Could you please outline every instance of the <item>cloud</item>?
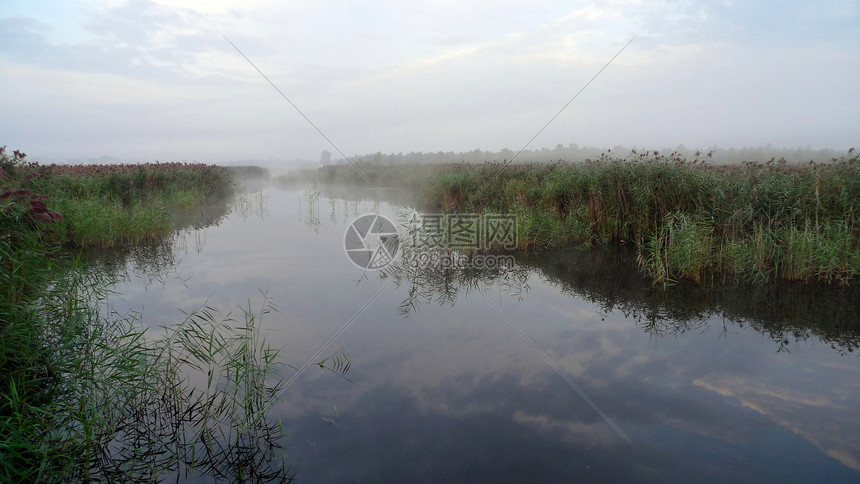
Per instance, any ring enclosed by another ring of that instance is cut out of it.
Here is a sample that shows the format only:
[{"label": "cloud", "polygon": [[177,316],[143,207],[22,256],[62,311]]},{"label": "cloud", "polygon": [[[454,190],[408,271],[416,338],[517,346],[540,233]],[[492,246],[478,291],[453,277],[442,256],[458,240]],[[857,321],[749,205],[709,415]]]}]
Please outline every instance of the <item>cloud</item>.
[{"label": "cloud", "polygon": [[[103,86],[115,79],[117,87],[148,84],[146,98],[175,99],[177,91],[192,101],[166,117],[157,102],[149,112],[132,90],[110,109],[129,114],[116,128],[125,130],[124,154],[98,140],[99,117],[74,117],[63,104],[44,103],[58,88],[42,81],[30,87],[13,78],[1,81],[8,92],[27,92],[32,102],[17,101],[11,116],[19,121],[0,125],[8,140],[36,156],[62,154],[63,142],[90,128],[89,142],[67,148],[67,155],[154,155],[148,147],[160,143],[159,156],[204,159],[237,157],[252,145],[261,159],[278,154],[316,158],[322,149],[332,149],[321,137],[309,135],[308,125],[223,38],[225,34],[346,153],[520,148],[636,33],[635,42],[535,141],[535,147],[574,143],[590,146],[673,146],[814,145],[842,149],[854,144],[852,127],[860,123],[860,108],[850,83],[860,72],[858,40],[844,34],[852,29],[860,8],[846,1],[815,7],[795,2],[786,6],[668,2],[645,5],[627,1],[513,4],[452,2],[446,6],[380,1],[369,5],[335,1],[314,4],[260,1],[234,6],[227,2],[199,3],[181,0],[64,3],[53,10],[22,4],[12,6],[0,20],[0,56],[11,69],[27,68],[45,78],[67,78],[73,73],[87,75],[92,86]],[[64,91],[68,102],[77,106],[103,102],[96,91]],[[147,120],[154,119],[187,136],[184,144],[164,138]],[[23,128],[40,124],[37,114],[63,122],[34,133]],[[221,141],[228,129],[236,147]]]},{"label": "cloud", "polygon": [[612,433],[611,429],[603,422],[586,423],[566,420],[555,419],[545,415],[531,415],[521,411],[514,414],[512,420],[516,423],[535,428],[543,433],[560,433],[562,438],[568,442],[591,446],[607,446],[619,444],[618,436]]},{"label": "cloud", "polygon": [[[853,415],[855,394],[846,397],[841,397],[835,394],[802,391],[798,389],[746,380],[742,378],[724,376],[720,377],[709,376],[704,378],[696,378],[692,383],[720,394],[737,398],[743,405],[771,418],[783,427],[788,428],[807,439],[826,453],[851,468],[860,471],[860,441],[853,437],[860,428],[860,420]],[[858,390],[854,384],[854,391]]]}]

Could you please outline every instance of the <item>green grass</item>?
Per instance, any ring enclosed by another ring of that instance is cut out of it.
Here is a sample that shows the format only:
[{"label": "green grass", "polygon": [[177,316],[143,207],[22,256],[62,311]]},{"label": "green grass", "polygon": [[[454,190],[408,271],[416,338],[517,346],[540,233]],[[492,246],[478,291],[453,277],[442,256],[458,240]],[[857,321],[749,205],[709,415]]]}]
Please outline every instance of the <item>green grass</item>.
[{"label": "green grass", "polygon": [[241,317],[221,316],[210,307],[200,307],[163,336],[152,336],[136,318],[98,314],[109,278],[95,266],[85,267],[61,247],[106,247],[159,238],[174,228],[173,214],[229,194],[231,182],[226,172],[218,167],[174,164],[100,167],[45,167],[28,163],[17,151],[13,157],[0,148],[0,482],[143,481],[210,479],[233,481],[285,481],[290,479],[280,448],[284,434],[280,422],[271,422],[266,416],[283,384],[274,374],[277,354],[260,337],[259,322],[273,307],[266,297],[261,310],[243,307]]},{"label": "green grass", "polygon": [[[5,178],[0,196],[24,205],[41,202],[46,212],[63,215],[47,221],[52,223],[43,232],[52,242],[73,247],[108,247],[151,240],[169,234],[175,227],[172,220],[176,212],[189,211],[203,204],[223,198],[232,192],[232,181],[226,169],[215,166],[180,164],[176,163],[132,165],[43,166],[21,162],[6,164],[11,175]],[[12,195],[23,191],[29,192],[22,195]]]},{"label": "green grass", "polygon": [[240,317],[220,316],[212,307],[201,307],[187,315],[183,322],[152,338],[136,318],[103,318],[90,309],[97,305],[79,295],[102,286],[97,280],[64,281],[56,287],[63,290],[42,307],[42,331],[39,358],[29,364],[30,371],[14,373],[0,403],[0,478],[3,482],[112,480],[123,481],[193,480],[194,476],[239,482],[247,480],[282,481],[290,479],[281,448],[285,436],[281,423],[267,418],[275,402],[284,382],[275,376],[277,353],[260,336],[259,324],[271,307],[266,299],[260,311],[244,308]]},{"label": "green grass", "polygon": [[[854,150],[831,163],[790,166],[780,161],[727,166],[710,166],[703,157],[688,161],[676,153],[666,156],[655,152],[635,153],[623,158],[609,153],[583,163],[399,165],[357,165],[376,186],[404,188],[422,195],[420,210],[467,213],[506,213],[518,216],[518,244],[522,250],[583,245],[629,244],[638,248],[640,268],[658,283],[672,283],[682,279],[709,284],[728,280],[751,283],[779,280],[831,283],[847,283],[856,279],[860,266],[860,159]],[[351,166],[330,166],[317,171],[292,174],[290,180],[306,179],[367,184]]]}]

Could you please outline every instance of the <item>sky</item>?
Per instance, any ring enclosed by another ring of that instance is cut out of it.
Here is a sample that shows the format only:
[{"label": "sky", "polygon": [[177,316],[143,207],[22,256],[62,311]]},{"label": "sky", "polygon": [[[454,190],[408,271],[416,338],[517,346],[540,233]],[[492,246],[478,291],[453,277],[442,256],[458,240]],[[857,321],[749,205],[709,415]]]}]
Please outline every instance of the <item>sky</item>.
[{"label": "sky", "polygon": [[[319,159],[323,149],[339,155],[513,149],[575,144],[594,147],[663,148],[682,144],[689,148],[764,146],[846,150],[860,143],[860,3],[853,1],[587,1],[471,2],[323,1],[61,0],[0,0],[0,144],[27,152],[34,161],[115,157],[125,161],[192,160],[211,162],[250,159]],[[280,94],[226,39],[234,43],[281,92]]]}]

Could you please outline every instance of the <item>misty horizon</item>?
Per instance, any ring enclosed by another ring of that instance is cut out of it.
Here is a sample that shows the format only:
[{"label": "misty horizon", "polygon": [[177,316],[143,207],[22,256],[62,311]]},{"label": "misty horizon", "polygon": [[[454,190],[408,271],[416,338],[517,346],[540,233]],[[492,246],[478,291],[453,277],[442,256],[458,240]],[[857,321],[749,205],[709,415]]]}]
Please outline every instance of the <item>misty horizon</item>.
[{"label": "misty horizon", "polygon": [[697,157],[711,164],[725,164],[749,162],[764,162],[783,159],[792,164],[799,164],[811,161],[818,163],[829,163],[848,154],[848,150],[814,149],[809,146],[799,146],[795,148],[776,148],[772,146],[732,148],[709,147],[705,149],[699,148],[690,148],[680,145],[675,147],[645,148],[615,146],[610,148],[581,146],[571,143],[567,145],[557,144],[554,148],[545,147],[526,149],[521,152],[505,148],[498,151],[476,149],[463,152],[445,151],[426,152],[416,151],[392,153],[379,152],[353,155],[347,159],[332,155],[329,150],[323,150],[317,159],[304,159],[292,158],[199,160],[195,159],[164,159],[148,160],[136,158],[122,158],[106,155],[89,158],[40,158],[28,155],[27,161],[43,164],[110,164],[170,162],[222,164],[226,166],[255,165],[278,171],[313,168],[321,166],[356,163],[394,164],[475,163],[497,162],[534,163],[557,162],[579,162],[596,158],[605,153],[624,159],[634,153],[655,152],[665,155],[676,153],[690,161]]},{"label": "misty horizon", "polygon": [[[241,4],[173,0],[12,2],[0,11],[0,57],[8,74],[0,79],[0,92],[5,92],[0,144],[49,162],[105,157],[125,161],[317,160],[323,150],[348,154],[519,150],[544,127],[529,149],[567,145],[663,150],[667,147],[806,147],[844,152],[858,143],[860,107],[854,80],[860,73],[860,41],[854,34],[860,13],[857,2],[759,4],[695,2],[649,5],[634,1],[530,2],[447,6],[376,3],[349,6],[338,3],[284,4],[269,0],[250,0]],[[336,145],[336,150],[241,56],[245,56]]]}]

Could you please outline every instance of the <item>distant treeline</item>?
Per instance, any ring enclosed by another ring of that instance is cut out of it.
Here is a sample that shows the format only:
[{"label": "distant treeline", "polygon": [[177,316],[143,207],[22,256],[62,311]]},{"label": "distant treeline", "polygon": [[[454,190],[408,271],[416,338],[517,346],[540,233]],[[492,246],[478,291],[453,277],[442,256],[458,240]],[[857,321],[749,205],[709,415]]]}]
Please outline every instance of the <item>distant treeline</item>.
[{"label": "distant treeline", "polygon": [[[555,148],[528,149],[520,152],[506,148],[499,151],[483,151],[479,149],[458,153],[453,151],[396,153],[384,154],[380,152],[363,155],[356,155],[350,159],[355,162],[389,165],[414,164],[503,162],[513,160],[517,162],[547,162],[558,161],[575,162],[598,158],[608,151],[617,156],[626,156],[634,150],[638,152],[651,151],[668,154],[673,152],[687,159],[693,159],[705,156],[710,163],[725,164],[748,162],[763,162],[784,160],[789,163],[805,163],[811,161],[818,163],[833,162],[844,154],[844,150],[814,149],[809,146],[792,148],[775,148],[770,145],[763,147],[721,148],[714,146],[706,148],[687,148],[683,144],[673,148],[651,149],[628,148],[617,146],[610,149],[590,147],[581,147],[572,143],[566,146],[558,143]],[[334,162],[340,164],[347,163],[343,158]]]},{"label": "distant treeline", "polygon": [[237,165],[235,166],[225,166],[224,168],[231,176],[238,178],[269,178],[271,174],[268,168],[254,165]]}]

